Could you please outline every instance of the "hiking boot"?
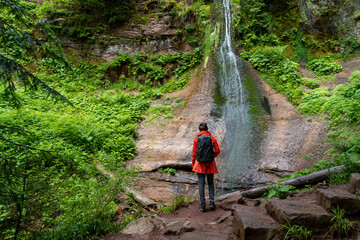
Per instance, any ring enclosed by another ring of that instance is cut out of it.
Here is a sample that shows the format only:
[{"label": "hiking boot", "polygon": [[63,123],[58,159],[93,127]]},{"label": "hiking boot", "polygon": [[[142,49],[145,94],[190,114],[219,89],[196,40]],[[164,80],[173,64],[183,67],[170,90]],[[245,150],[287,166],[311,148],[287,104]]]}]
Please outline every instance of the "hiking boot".
[{"label": "hiking boot", "polygon": [[215,210],[216,208],[215,203],[211,201],[210,204],[209,208],[211,209],[209,210]]},{"label": "hiking boot", "polygon": [[199,208],[201,212],[205,212],[205,204],[203,203],[202,202],[199,206]]}]

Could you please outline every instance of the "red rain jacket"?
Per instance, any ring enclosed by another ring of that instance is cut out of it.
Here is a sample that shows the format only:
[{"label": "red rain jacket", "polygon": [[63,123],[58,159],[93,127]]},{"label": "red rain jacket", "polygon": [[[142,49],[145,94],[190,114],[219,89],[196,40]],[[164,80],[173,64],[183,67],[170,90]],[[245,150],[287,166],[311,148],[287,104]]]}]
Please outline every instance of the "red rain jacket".
[{"label": "red rain jacket", "polygon": [[[197,143],[198,137],[197,137],[194,140],[193,146],[192,161],[192,165],[193,169],[192,169],[194,172],[201,173],[205,174],[205,170],[207,174],[213,174],[218,172],[215,161],[213,161],[210,163],[201,163],[196,160]],[[196,136],[200,136],[204,134],[210,136],[212,136],[211,137],[214,148],[215,153],[215,157],[217,157],[219,155],[220,151],[218,144],[215,138],[216,137],[213,137],[209,131],[202,131],[197,134],[198,135]]]}]

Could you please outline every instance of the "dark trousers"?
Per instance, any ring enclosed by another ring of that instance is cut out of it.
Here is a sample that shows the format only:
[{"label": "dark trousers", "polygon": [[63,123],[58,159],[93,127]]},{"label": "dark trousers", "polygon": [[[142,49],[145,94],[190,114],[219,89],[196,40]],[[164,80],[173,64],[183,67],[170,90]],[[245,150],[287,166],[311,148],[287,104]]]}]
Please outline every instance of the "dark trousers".
[{"label": "dark trousers", "polygon": [[215,192],[214,185],[214,174],[205,174],[197,173],[198,177],[198,185],[199,189],[200,201],[201,204],[205,204],[205,194],[204,190],[205,184],[205,175],[207,175],[207,181],[209,189],[209,200],[210,202],[214,202],[214,190]]}]

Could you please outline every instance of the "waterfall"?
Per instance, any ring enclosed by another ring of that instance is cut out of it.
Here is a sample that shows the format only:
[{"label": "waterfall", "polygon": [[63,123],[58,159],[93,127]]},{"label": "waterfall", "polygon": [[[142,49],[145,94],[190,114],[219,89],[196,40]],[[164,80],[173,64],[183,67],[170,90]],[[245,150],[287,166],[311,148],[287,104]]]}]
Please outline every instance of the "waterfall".
[{"label": "waterfall", "polygon": [[217,83],[220,94],[224,102],[218,107],[221,112],[222,119],[225,124],[226,135],[223,144],[222,155],[219,160],[220,178],[220,188],[229,189],[247,187],[256,183],[256,163],[258,159],[259,132],[257,123],[253,116],[249,113],[250,104],[247,100],[249,94],[245,87],[245,82],[244,63],[234,52],[231,33],[232,32],[230,0],[223,0],[223,12],[224,18],[222,42],[217,54]]}]

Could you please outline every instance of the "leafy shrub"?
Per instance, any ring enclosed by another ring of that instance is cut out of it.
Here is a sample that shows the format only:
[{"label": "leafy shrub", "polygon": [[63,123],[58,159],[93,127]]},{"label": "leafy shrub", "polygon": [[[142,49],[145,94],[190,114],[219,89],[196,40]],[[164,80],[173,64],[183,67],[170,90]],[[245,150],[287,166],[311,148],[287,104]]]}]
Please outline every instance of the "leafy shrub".
[{"label": "leafy shrub", "polygon": [[351,172],[358,171],[360,160],[360,133],[357,126],[360,124],[360,116],[358,111],[360,104],[360,71],[355,71],[349,78],[349,84],[345,85],[338,85],[331,93],[325,88],[319,88],[311,91],[303,98],[303,102],[299,106],[300,111],[305,114],[317,114],[321,113],[327,115],[329,119],[328,132],[328,141],[334,146],[331,151],[337,154],[333,160],[336,165],[346,164],[349,168],[342,174],[331,176],[331,182],[337,184],[346,182],[349,178]]},{"label": "leafy shrub", "polygon": [[282,55],[283,52],[286,46],[280,46],[278,47],[263,47],[255,48],[248,52],[245,52],[241,53],[241,57],[251,62],[255,68],[261,72],[266,72],[268,71],[272,73],[275,67],[279,66],[280,62],[284,60],[285,59]]},{"label": "leafy shrub", "polygon": [[163,170],[163,171],[167,173],[167,175],[175,175],[176,171],[176,169],[175,169],[168,167]]},{"label": "leafy shrub", "polygon": [[310,89],[314,89],[319,87],[319,84],[317,79],[302,78],[301,81],[301,83],[305,86],[309,87]]},{"label": "leafy shrub", "polygon": [[360,18],[360,12],[358,12],[354,14],[353,19],[355,20],[359,20]]},{"label": "leafy shrub", "polygon": [[[0,201],[0,212],[5,214],[1,219],[7,238],[14,238],[18,213],[23,212],[18,238],[32,237],[42,239],[59,239],[88,238],[105,234],[121,227],[116,222],[116,211],[115,196],[122,187],[129,185],[131,179],[135,174],[134,169],[125,169],[125,160],[133,158],[135,151],[134,135],[137,123],[142,119],[142,115],[149,106],[150,96],[122,94],[118,89],[106,90],[101,79],[103,74],[100,68],[82,61],[73,64],[72,69],[66,70],[60,63],[49,73],[48,66],[50,59],[45,59],[40,63],[38,75],[43,77],[49,84],[67,92],[67,96],[74,106],[49,101],[45,93],[39,92],[32,94],[26,92],[18,94],[22,104],[20,108],[15,108],[3,101],[3,88],[0,88],[0,151],[2,156],[0,160],[2,184],[6,184],[6,188],[0,188],[0,196],[7,196]],[[107,171],[114,170],[121,176],[116,180],[106,180],[96,168],[101,164]],[[25,199],[20,197],[26,195]],[[19,129],[14,131],[9,129]]]},{"label": "leafy shrub", "polygon": [[282,232],[286,232],[284,234],[284,240],[289,239],[293,240],[297,240],[310,239],[313,233],[304,226],[296,225],[291,225],[291,224],[288,219],[284,218],[287,222],[286,224],[282,225],[281,224],[281,228]]},{"label": "leafy shrub", "polygon": [[299,108],[303,114],[315,114],[323,112],[323,108],[324,104],[328,101],[331,94],[327,89],[326,87],[322,87],[311,91],[309,91],[307,95],[303,97],[302,101],[303,101],[299,106]]},{"label": "leafy shrub", "polygon": [[196,31],[196,26],[194,25],[188,24],[190,25],[186,25],[185,28],[185,29],[188,33],[192,33]]},{"label": "leafy shrub", "polygon": [[190,78],[190,74],[189,73],[185,73],[178,78],[172,78],[166,83],[161,87],[161,91],[162,90],[165,92],[173,92],[176,90],[180,90],[186,87],[189,82]]},{"label": "leafy shrub", "polygon": [[[173,111],[174,110],[172,106],[159,104],[156,104],[152,106],[146,111],[147,117],[145,121],[148,122],[152,121],[156,121],[158,118],[162,117],[166,118],[165,117],[170,115]],[[168,118],[170,117],[166,117]],[[170,118],[172,118],[171,116]]]},{"label": "leafy shrub", "polygon": [[297,30],[295,37],[296,40],[295,45],[295,49],[296,57],[297,61],[305,61],[305,63],[308,59],[307,49],[306,48],[304,44],[305,39],[302,34],[298,31]]},{"label": "leafy shrub", "polygon": [[265,200],[269,199],[273,197],[277,197],[281,199],[285,199],[291,191],[292,190],[296,188],[290,185],[280,184],[276,184],[278,185],[272,186],[271,185],[267,187],[267,192],[264,193],[263,197]]},{"label": "leafy shrub", "polygon": [[233,21],[233,25],[235,36],[239,41],[239,45],[248,49],[255,46],[274,45],[279,42],[278,38],[272,31],[274,27],[274,22],[273,18],[270,13],[266,12],[266,5],[263,0],[260,1],[252,0],[239,1],[240,6],[237,12],[237,17]]},{"label": "leafy shrub", "polygon": [[343,50],[342,54],[348,57],[350,55],[357,53],[360,47],[360,42],[357,38],[353,37],[346,37],[343,41],[344,50]]},{"label": "leafy shrub", "polygon": [[342,66],[334,62],[330,62],[330,60],[325,58],[318,58],[320,59],[315,59],[309,62],[306,67],[311,71],[317,74],[318,75],[327,75],[340,72],[343,68]]},{"label": "leafy shrub", "polygon": [[[102,67],[106,73],[117,69],[116,73],[120,79],[129,78],[149,86],[165,84],[165,80],[174,75],[178,78],[182,76],[186,72],[195,67],[202,61],[203,55],[200,48],[195,48],[193,53],[157,54],[149,57],[145,52],[141,52],[132,57],[128,54],[120,54],[112,63],[107,63]],[[127,79],[126,83],[122,84],[132,88],[138,86]],[[129,68],[121,68],[126,65]]]},{"label": "leafy shrub", "polygon": [[354,231],[355,229],[353,224],[349,219],[345,217],[345,210],[343,209],[339,209],[339,207],[335,208],[332,208],[331,210],[334,215],[334,216],[331,220],[332,226],[331,224],[330,230],[329,230],[332,235],[337,237],[338,238],[339,238],[350,235],[351,231]]},{"label": "leafy shrub", "polygon": [[78,38],[84,40],[93,41],[98,34],[102,33],[112,25],[115,24],[120,24],[127,20],[131,15],[133,7],[133,1],[123,1],[125,0],[115,1],[96,0],[90,1],[75,0],[73,1],[59,0],[43,1],[37,9],[37,13],[40,17],[54,19],[51,23],[54,29],[73,38]]},{"label": "leafy shrub", "polygon": [[240,55],[244,58],[250,61],[256,69],[257,69],[262,73],[264,80],[268,82],[272,88],[279,92],[284,93],[293,104],[299,104],[303,95],[304,95],[304,91],[301,87],[301,74],[296,71],[299,69],[299,64],[298,64],[283,56],[282,54],[286,46],[281,46],[277,47],[269,47],[255,48],[248,52],[244,52]]}]

